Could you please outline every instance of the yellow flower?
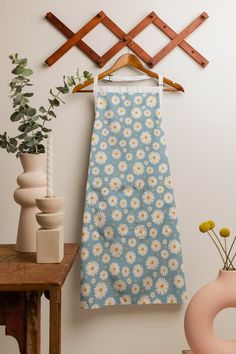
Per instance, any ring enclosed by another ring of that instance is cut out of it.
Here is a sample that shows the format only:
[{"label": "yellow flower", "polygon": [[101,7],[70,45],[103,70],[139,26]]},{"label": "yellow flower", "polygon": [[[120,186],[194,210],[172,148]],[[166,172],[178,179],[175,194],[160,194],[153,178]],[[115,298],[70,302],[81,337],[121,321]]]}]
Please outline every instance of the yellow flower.
[{"label": "yellow flower", "polygon": [[226,238],[230,236],[230,229],[225,227],[226,228],[221,228],[219,232],[221,237],[222,237]]},{"label": "yellow flower", "polygon": [[210,224],[209,222],[204,222],[199,225],[199,230],[203,233],[204,233],[210,230],[211,229]]},{"label": "yellow flower", "polygon": [[210,230],[212,230],[215,226],[215,222],[213,220],[209,220],[206,222],[208,222],[210,226]]}]

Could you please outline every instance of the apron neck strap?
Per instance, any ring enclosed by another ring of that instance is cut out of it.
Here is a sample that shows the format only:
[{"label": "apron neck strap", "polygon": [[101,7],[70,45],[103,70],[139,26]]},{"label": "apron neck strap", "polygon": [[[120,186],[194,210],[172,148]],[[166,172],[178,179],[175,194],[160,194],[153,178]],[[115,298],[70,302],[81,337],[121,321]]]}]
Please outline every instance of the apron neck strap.
[{"label": "apron neck strap", "polygon": [[162,113],[162,109],[163,93],[163,86],[164,88],[163,81],[163,76],[159,74],[158,73],[159,79],[158,78],[159,94],[159,98],[160,110]]},{"label": "apron neck strap", "polygon": [[98,76],[97,74],[94,78],[93,89],[94,96],[95,110],[96,108],[97,95],[98,91]]}]

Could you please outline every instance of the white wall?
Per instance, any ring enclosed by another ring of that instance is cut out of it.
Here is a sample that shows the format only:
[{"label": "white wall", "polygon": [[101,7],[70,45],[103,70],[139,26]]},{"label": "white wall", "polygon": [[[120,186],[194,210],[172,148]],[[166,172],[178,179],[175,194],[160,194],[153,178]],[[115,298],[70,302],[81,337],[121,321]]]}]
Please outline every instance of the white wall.
[{"label": "white wall", "polygon": [[[12,110],[7,88],[11,66],[7,56],[14,51],[28,58],[34,70],[35,94],[34,101],[36,105],[46,104],[48,89],[59,84],[63,74],[73,74],[77,67],[97,73],[98,68],[75,47],[50,69],[43,64],[44,60],[65,41],[64,37],[44,19],[45,12],[52,11],[75,32],[102,8],[126,32],[153,9],[178,32],[204,10],[211,16],[189,39],[190,43],[211,61],[206,70],[200,67],[180,49],[176,49],[155,68],[160,72],[183,85],[186,90],[186,94],[166,94],[164,101],[164,116],[169,155],[174,182],[184,253],[188,290],[190,296],[204,283],[216,276],[220,261],[209,241],[197,231],[199,222],[209,218],[215,219],[219,227],[226,224],[236,231],[235,203],[236,197],[236,141],[235,137],[236,125],[235,111],[236,45],[235,1],[203,0],[128,0],[113,1],[109,0],[76,0],[26,1],[0,0],[0,44],[0,83],[1,131],[7,130],[14,135],[14,125],[8,121]],[[81,312],[79,308],[78,261],[69,276],[63,290],[63,312],[62,343],[63,353],[104,354],[129,354],[178,354],[186,345],[183,329],[184,307],[171,306],[123,307],[111,308],[89,312]],[[57,120],[53,122],[55,146],[55,181],[57,195],[65,195],[65,226],[67,242],[78,242],[80,237],[82,208],[87,166],[90,135],[93,120],[92,95],[81,94],[67,97],[65,106],[59,109]],[[15,243],[19,209],[11,197],[16,185],[15,179],[21,170],[17,159],[0,150],[0,243]],[[156,30],[151,28],[136,39],[153,55],[168,40]],[[88,42],[101,53],[108,49],[116,41],[113,36],[100,26],[87,38]],[[227,311],[217,319],[217,331],[225,338],[233,338],[236,323],[233,310]],[[13,354],[17,352],[15,339],[5,337],[2,326],[0,332],[1,353]],[[47,353],[48,335],[47,302],[43,301],[42,330],[43,334],[42,353]]]}]

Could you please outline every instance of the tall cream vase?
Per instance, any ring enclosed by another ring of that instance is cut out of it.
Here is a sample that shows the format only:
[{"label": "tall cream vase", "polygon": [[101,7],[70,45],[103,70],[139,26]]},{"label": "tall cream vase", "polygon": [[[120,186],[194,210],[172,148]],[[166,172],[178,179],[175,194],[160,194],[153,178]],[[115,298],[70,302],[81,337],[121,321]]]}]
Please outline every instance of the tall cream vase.
[{"label": "tall cream vase", "polygon": [[18,229],[16,247],[16,251],[21,252],[36,252],[36,230],[38,229],[38,225],[36,221],[35,216],[39,211],[36,205],[35,199],[43,197],[46,195],[46,186],[47,180],[45,170],[46,172],[46,154],[29,154],[25,153],[20,155],[20,159],[24,172],[18,176],[17,181],[19,187],[14,194],[14,199],[21,207]]}]

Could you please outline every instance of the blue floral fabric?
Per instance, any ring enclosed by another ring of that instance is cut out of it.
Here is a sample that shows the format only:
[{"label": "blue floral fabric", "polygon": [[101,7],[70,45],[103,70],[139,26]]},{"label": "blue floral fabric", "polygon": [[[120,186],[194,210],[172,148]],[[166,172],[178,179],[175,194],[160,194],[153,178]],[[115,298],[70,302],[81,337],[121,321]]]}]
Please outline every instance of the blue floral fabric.
[{"label": "blue floral fabric", "polygon": [[83,225],[81,255],[81,308],[86,309],[93,309],[108,305],[183,303],[186,298],[185,280],[183,270],[181,246],[178,229],[174,196],[168,161],[166,153],[166,143],[162,125],[159,88],[107,87],[100,87],[96,101],[96,115],[93,129]]}]

